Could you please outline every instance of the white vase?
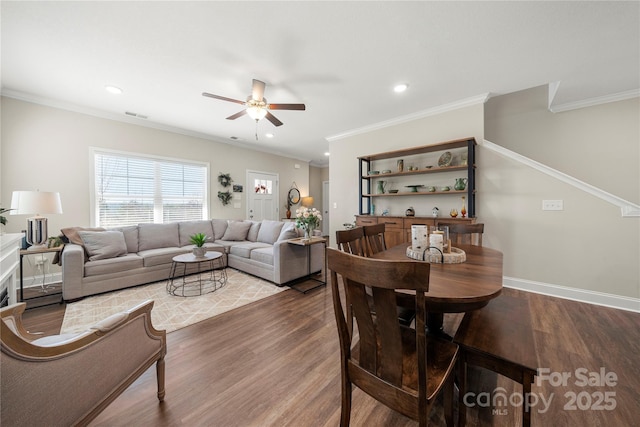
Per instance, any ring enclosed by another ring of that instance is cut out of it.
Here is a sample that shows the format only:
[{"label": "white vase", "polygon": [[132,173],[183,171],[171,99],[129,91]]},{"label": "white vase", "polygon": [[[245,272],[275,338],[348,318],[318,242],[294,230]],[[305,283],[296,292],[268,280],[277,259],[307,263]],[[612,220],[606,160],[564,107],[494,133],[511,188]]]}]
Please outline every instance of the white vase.
[{"label": "white vase", "polygon": [[207,249],[204,247],[194,247],[193,249],[193,253],[197,258],[201,258],[205,256]]}]

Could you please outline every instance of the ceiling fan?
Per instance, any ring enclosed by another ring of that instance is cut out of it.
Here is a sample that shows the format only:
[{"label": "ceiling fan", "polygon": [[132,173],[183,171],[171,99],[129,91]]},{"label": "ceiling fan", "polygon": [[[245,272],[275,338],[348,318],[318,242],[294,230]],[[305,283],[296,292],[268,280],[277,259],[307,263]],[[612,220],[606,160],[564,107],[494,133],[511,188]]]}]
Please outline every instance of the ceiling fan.
[{"label": "ceiling fan", "polygon": [[305,104],[269,104],[264,96],[264,92],[266,84],[259,80],[253,79],[252,90],[252,95],[248,97],[246,101],[242,101],[204,92],[201,94],[204,96],[222,100],[232,102],[246,106],[246,108],[226,118],[229,120],[234,120],[246,114],[247,114],[257,122],[266,117],[274,126],[281,126],[283,123],[272,114],[269,110],[305,110]]}]

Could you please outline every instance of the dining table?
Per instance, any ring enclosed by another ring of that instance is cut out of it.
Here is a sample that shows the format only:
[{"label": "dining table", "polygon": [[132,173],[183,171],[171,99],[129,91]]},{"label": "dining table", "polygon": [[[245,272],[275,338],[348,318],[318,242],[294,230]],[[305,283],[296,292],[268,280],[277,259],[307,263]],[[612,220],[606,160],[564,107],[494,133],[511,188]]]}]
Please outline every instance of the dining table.
[{"label": "dining table", "polygon": [[[458,244],[454,247],[465,251],[466,261],[459,263],[430,263],[429,290],[426,294],[427,314],[427,328],[429,333],[446,335],[443,330],[443,321],[444,313],[460,313],[476,310],[485,306],[494,298],[498,297],[502,290],[503,268],[503,254],[497,250],[481,246]],[[372,255],[372,258],[391,260],[410,260],[406,253],[410,243],[405,242]],[[398,300],[401,305],[403,300],[401,295]],[[406,304],[408,299],[404,298]]]}]

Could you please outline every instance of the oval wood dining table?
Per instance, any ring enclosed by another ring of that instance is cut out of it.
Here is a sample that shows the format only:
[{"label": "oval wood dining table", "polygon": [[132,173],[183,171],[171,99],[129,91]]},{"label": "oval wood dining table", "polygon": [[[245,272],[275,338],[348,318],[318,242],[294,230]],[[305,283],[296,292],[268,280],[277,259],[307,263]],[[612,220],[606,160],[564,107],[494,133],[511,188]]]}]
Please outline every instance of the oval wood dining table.
[{"label": "oval wood dining table", "polygon": [[[443,333],[443,314],[465,312],[478,309],[488,304],[490,300],[500,295],[502,288],[503,255],[500,251],[480,246],[457,244],[456,247],[466,252],[466,261],[462,263],[450,264],[432,263],[430,268],[429,291],[426,296],[428,314],[427,325],[430,333]],[[373,258],[391,260],[407,260],[406,250],[410,243],[403,243],[371,256]]]}]

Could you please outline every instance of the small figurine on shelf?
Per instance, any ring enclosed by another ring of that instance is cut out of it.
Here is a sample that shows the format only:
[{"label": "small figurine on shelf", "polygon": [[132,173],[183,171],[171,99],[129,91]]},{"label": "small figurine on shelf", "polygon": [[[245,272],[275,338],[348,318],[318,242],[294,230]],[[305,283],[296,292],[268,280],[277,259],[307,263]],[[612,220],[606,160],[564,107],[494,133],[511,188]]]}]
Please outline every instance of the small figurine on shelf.
[{"label": "small figurine on shelf", "polygon": [[466,218],[466,213],[467,213],[465,201],[465,197],[463,195],[462,200],[462,207],[460,213],[462,218]]},{"label": "small figurine on shelf", "polygon": [[450,215],[452,218],[456,218],[458,216],[458,212],[454,207],[452,210],[451,208]]},{"label": "small figurine on shelf", "polygon": [[439,213],[439,211],[438,207],[434,207],[432,210],[432,217],[437,218]]}]

